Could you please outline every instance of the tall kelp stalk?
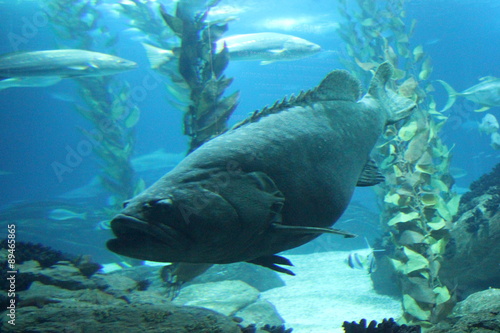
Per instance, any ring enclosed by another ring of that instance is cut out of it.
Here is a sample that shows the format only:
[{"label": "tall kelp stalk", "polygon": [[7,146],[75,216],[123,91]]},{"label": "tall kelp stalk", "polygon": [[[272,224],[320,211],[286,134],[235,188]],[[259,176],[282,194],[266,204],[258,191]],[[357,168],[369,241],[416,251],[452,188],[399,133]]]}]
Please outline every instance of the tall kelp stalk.
[{"label": "tall kelp stalk", "polygon": [[459,196],[451,191],[454,181],[449,172],[451,150],[442,143],[439,133],[447,118],[435,110],[435,104],[431,95],[432,86],[426,81],[432,71],[430,56],[425,55],[421,44],[411,49],[411,37],[416,24],[415,19],[408,28],[405,23],[404,0],[383,1],[359,0],[355,2],[339,0],[339,11],[345,20],[340,26],[339,33],[346,44],[346,53],[341,60],[345,67],[365,83],[371,75],[370,71],[383,61],[390,61],[397,69],[394,76],[394,83],[398,88],[398,93],[415,100],[420,108],[403,124],[397,123],[388,127],[375,153],[381,169],[386,179],[385,183],[377,188],[382,212],[381,222],[387,232],[387,253],[403,294],[403,321],[428,327],[448,314],[454,304],[454,299],[447,288],[441,282],[438,275],[448,239],[451,221],[458,208]]},{"label": "tall kelp stalk", "polygon": [[[134,127],[139,119],[140,111],[131,98],[131,88],[129,84],[112,76],[77,78],[79,93],[86,105],[82,106],[75,103],[76,110],[94,125],[95,129],[88,131],[84,129],[79,129],[89,140],[92,144],[92,151],[100,157],[102,170],[100,177],[103,186],[113,194],[108,202],[112,205],[104,210],[105,215],[113,216],[124,200],[131,197],[144,189],[144,180],[136,178],[131,162],[131,158],[135,144]],[[115,54],[116,50],[114,47],[119,37],[100,21],[101,14],[95,7],[97,1],[87,0],[53,0],[43,5],[45,9],[62,48],[74,48],[104,52]]]},{"label": "tall kelp stalk", "polygon": [[211,1],[204,10],[193,12],[193,3],[187,0],[178,2],[175,17],[162,10],[162,16],[167,24],[182,41],[178,54],[178,67],[179,73],[189,87],[191,102],[184,117],[184,133],[191,137],[190,150],[194,150],[207,141],[223,132],[227,129],[227,120],[238,105],[239,92],[234,93],[227,97],[222,97],[226,89],[232,82],[232,78],[226,78],[223,73],[229,61],[228,51],[226,47],[217,53],[216,42],[228,28],[226,21],[206,22],[206,18],[211,7],[215,6],[220,0]]},{"label": "tall kelp stalk", "polygon": [[137,0],[133,0],[126,5],[122,4],[122,12],[131,19],[130,25],[142,31],[155,45],[143,43],[152,67],[160,73],[169,77],[170,83],[167,87],[171,103],[174,107],[184,112],[184,134],[191,138],[189,153],[205,142],[223,132],[227,129],[227,121],[237,105],[240,93],[236,92],[223,98],[224,91],[232,82],[232,78],[226,78],[223,73],[229,61],[227,48],[217,52],[216,42],[227,29],[227,23],[230,19],[211,22],[206,21],[210,9],[218,4],[219,0],[211,1],[179,1],[172,16],[164,6],[160,7],[161,20],[165,21],[160,24],[154,10],[157,4],[149,2],[144,3]]}]

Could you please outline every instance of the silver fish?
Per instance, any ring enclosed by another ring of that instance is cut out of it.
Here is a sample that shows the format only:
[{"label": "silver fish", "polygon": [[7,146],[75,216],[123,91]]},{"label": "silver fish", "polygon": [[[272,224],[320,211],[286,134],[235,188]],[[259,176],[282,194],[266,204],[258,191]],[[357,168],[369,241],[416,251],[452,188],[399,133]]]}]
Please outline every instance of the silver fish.
[{"label": "silver fish", "polygon": [[[256,33],[254,34],[245,34],[232,36],[220,39],[216,43],[216,52],[220,52],[226,45],[231,61],[260,61],[263,66],[277,61],[286,61],[295,60],[307,57],[322,51],[320,46],[304,39],[289,35],[276,33]],[[171,50],[166,50],[146,43],[142,43],[146,51],[148,59],[152,68],[157,69],[161,68],[166,69],[173,66],[177,66],[175,52]]]},{"label": "silver fish", "polygon": [[492,134],[491,135],[491,147],[496,150],[500,150],[500,133],[496,132]]},{"label": "silver fish", "polygon": [[85,213],[77,213],[73,211],[66,209],[52,209],[54,210],[50,211],[48,217],[53,220],[64,221],[64,220],[77,219],[85,220],[87,218],[87,214]]},{"label": "silver fish", "polygon": [[478,112],[486,111],[492,107],[500,106],[500,79],[493,77],[486,77],[481,79],[482,82],[467,89],[460,93],[456,92],[449,84],[441,80],[436,80],[441,83],[448,93],[448,99],[446,105],[440,112],[443,112],[449,109],[455,102],[457,96],[462,96],[471,101],[483,106],[483,107],[473,111]]},{"label": "silver fish", "polygon": [[495,116],[489,113],[484,116],[479,125],[479,130],[487,134],[491,134],[496,132],[498,131],[500,127],[498,121]]},{"label": "silver fish", "polygon": [[[6,80],[10,80],[11,87],[17,86],[45,86],[56,83],[57,79],[66,78],[90,76],[99,76],[115,74],[137,68],[137,63],[111,55],[90,51],[75,49],[62,49],[60,50],[54,50],[27,52],[18,52],[6,54],[0,56],[0,83]],[[4,83],[2,89],[9,88],[9,83]],[[26,81],[24,85],[22,80]]]},{"label": "silver fish", "polygon": [[232,36],[220,39],[216,42],[217,52],[220,52],[225,45],[228,48],[230,61],[261,61],[262,66],[268,64],[278,61],[287,61],[301,59],[317,53],[321,51],[321,46],[301,38],[295,36],[284,34],[268,32],[263,33],[245,34]]}]

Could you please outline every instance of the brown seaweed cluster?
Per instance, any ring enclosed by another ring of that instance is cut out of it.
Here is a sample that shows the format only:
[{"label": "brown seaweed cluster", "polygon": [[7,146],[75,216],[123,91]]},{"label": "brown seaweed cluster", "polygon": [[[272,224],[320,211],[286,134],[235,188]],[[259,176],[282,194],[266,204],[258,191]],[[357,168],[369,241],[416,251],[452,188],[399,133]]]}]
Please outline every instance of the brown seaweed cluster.
[{"label": "brown seaweed cluster", "polygon": [[399,325],[395,322],[393,318],[388,319],[384,319],[381,323],[377,324],[377,322],[373,320],[367,325],[366,319],[362,319],[359,324],[355,322],[349,322],[345,321],[343,326],[345,333],[420,333],[421,331],[420,326],[415,326]]},{"label": "brown seaweed cluster", "polygon": [[[378,162],[379,168],[386,181],[375,188],[381,208],[381,225],[385,230],[393,250],[386,251],[382,258],[386,263],[385,268],[394,274],[403,294],[403,318],[406,322],[428,327],[448,314],[454,302],[450,291],[439,279],[440,266],[450,234],[451,222],[458,209],[460,196],[451,189],[454,182],[449,170],[452,153],[438,135],[448,118],[436,109],[436,103],[431,93],[434,89],[429,79],[433,70],[431,57],[425,52],[423,45],[415,45],[412,39],[417,20],[407,21],[405,6],[405,1],[340,0],[339,12],[343,19],[337,31],[345,43],[345,54],[341,59],[342,64],[354,75],[366,83],[370,79],[372,70],[384,61],[391,63],[395,69],[393,79],[399,95],[412,99],[419,107],[404,123],[389,124],[372,157]],[[358,7],[352,6],[352,2],[358,3]]]}]

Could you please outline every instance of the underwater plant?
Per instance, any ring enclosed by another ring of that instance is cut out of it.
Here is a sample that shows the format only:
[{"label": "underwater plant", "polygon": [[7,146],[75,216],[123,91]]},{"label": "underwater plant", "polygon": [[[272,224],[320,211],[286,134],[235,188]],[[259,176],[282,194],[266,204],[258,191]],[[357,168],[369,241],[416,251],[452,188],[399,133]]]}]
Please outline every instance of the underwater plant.
[{"label": "underwater plant", "polygon": [[[227,29],[227,23],[230,19],[211,22],[206,21],[210,8],[216,5],[220,0],[206,2],[178,1],[174,15],[169,14],[164,6],[160,6],[159,11],[164,29],[157,28],[160,24],[157,17],[152,9],[153,4],[144,4],[134,0],[135,8],[131,5],[124,6],[123,12],[132,19],[131,23],[135,28],[140,29],[152,39],[157,45],[143,44],[150,60],[151,67],[163,75],[169,77],[170,82],[167,86],[171,104],[176,108],[184,112],[184,134],[191,138],[189,153],[213,137],[227,130],[227,120],[238,105],[239,93],[235,92],[229,96],[223,97],[225,90],[232,82],[232,78],[226,78],[223,74],[229,60],[227,49],[217,52],[215,43]],[[150,26],[149,21],[155,22]]]},{"label": "underwater plant", "polygon": [[[125,81],[119,80],[111,76],[99,76],[95,77],[77,79],[79,92],[86,106],[75,104],[75,109],[95,126],[95,130],[90,131],[83,129],[79,129],[93,144],[92,150],[102,161],[102,171],[100,178],[102,185],[113,194],[109,201],[112,207],[104,208],[104,213],[111,217],[121,205],[124,200],[140,192],[145,186],[144,181],[136,177],[130,160],[134,150],[135,144],[134,127],[140,118],[140,110],[133,102],[131,98],[131,86]],[[111,32],[109,28],[101,22],[101,13],[92,0],[53,0],[43,5],[52,24],[51,26],[58,37],[62,48],[74,47],[87,50],[100,49],[104,48],[116,54],[115,46],[118,40],[118,35]]]},{"label": "underwater plant", "polygon": [[387,242],[392,254],[390,258],[402,292],[404,313],[401,323],[418,324],[427,328],[448,314],[454,305],[454,299],[446,286],[440,281],[438,274],[449,237],[449,232],[453,216],[457,213],[460,196],[451,191],[454,181],[449,171],[452,152],[440,139],[439,132],[446,121],[447,117],[436,111],[436,105],[430,93],[434,89],[427,80],[432,72],[431,57],[424,52],[422,44],[411,48],[411,38],[417,22],[413,20],[408,28],[405,22],[404,0],[375,2],[367,0],[357,0],[355,4],[344,0],[339,0],[339,10],[345,21],[340,24],[339,34],[346,44],[346,51],[340,62],[359,78],[366,81],[372,69],[387,60],[397,68],[393,78],[400,95],[413,99],[420,107],[404,124],[396,123],[388,127],[374,157],[379,161],[380,168],[386,180],[377,190],[382,211],[381,222],[387,233]]}]

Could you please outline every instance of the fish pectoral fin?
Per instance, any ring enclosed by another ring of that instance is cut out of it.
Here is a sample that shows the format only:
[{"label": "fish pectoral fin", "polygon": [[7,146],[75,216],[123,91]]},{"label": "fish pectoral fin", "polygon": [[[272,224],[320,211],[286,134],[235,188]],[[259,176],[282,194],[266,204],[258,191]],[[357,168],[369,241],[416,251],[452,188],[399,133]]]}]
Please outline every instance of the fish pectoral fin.
[{"label": "fish pectoral fin", "polygon": [[81,65],[83,66],[69,66],[66,68],[80,71],[84,71],[88,69],[89,67],[90,66],[85,66]]},{"label": "fish pectoral fin", "polygon": [[370,159],[366,164],[363,169],[361,174],[356,185],[356,186],[360,187],[371,186],[376,185],[384,181],[386,179],[384,177],[379,170],[374,160]]},{"label": "fish pectoral fin", "polygon": [[275,62],[273,61],[262,61],[261,60],[260,65],[267,65]]},{"label": "fish pectoral fin", "polygon": [[487,106],[483,106],[482,108],[474,110],[474,112],[483,112],[488,110],[492,107]]},{"label": "fish pectoral fin", "polygon": [[272,178],[263,172],[256,171],[248,173],[238,173],[228,174],[224,172],[219,175],[213,177],[219,179],[227,179],[221,177],[228,177],[229,180],[225,186],[221,186],[218,195],[222,197],[233,207],[237,207],[238,214],[242,220],[247,221],[244,223],[255,223],[255,226],[263,230],[268,228],[273,223],[280,223],[282,220],[282,210],[285,200],[283,193],[277,187]]},{"label": "fish pectoral fin", "polygon": [[276,231],[291,233],[306,234],[310,234],[327,233],[341,235],[345,238],[353,238],[357,237],[357,235],[338,229],[323,227],[296,226],[284,225],[276,223],[273,223],[272,226]]},{"label": "fish pectoral fin", "polygon": [[283,273],[294,276],[296,275],[292,271],[282,267],[278,266],[279,265],[293,266],[293,264],[286,258],[280,256],[274,255],[265,256],[259,257],[255,259],[247,261],[247,262],[265,267],[266,267],[278,272]]},{"label": "fish pectoral fin", "polygon": [[490,76],[484,76],[486,77],[482,77],[478,80],[480,81],[487,82],[492,81],[496,81],[497,79],[496,77]]},{"label": "fish pectoral fin", "polygon": [[270,53],[276,54],[280,54],[286,51],[284,50],[286,49],[274,49],[267,51]]}]

